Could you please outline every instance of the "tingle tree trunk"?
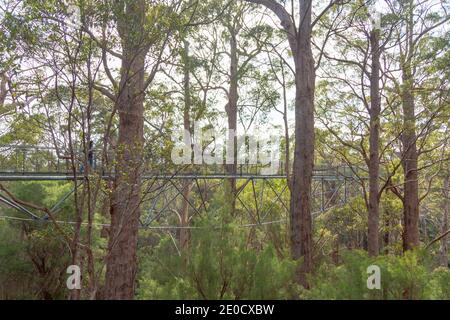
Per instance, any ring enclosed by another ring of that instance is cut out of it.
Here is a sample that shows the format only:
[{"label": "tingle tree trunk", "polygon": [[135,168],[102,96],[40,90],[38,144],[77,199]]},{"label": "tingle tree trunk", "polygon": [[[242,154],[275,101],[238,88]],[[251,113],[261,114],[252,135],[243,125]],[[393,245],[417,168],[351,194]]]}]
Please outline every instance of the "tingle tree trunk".
[{"label": "tingle tree trunk", "polygon": [[403,132],[402,136],[403,154],[402,163],[404,174],[403,218],[404,216],[403,245],[404,251],[412,249],[419,245],[419,207],[418,184],[418,173],[417,169],[418,163],[418,155],[416,143],[417,139],[415,129],[416,125],[414,97],[411,90],[412,80],[410,65],[403,68],[403,89],[402,96],[403,118]]},{"label": "tingle tree trunk", "polygon": [[105,282],[105,297],[113,299],[121,298],[130,299],[134,297],[134,282],[136,271],[136,254],[137,238],[140,210],[141,165],[142,161],[143,131],[143,93],[138,91],[142,89],[143,70],[144,62],[143,57],[129,57],[124,58],[122,66],[122,72],[130,71],[133,76],[123,75],[126,80],[121,83],[122,92],[119,98],[118,106],[119,114],[119,130],[117,163],[115,172],[116,176],[111,207],[111,225],[107,261],[107,268]]},{"label": "tingle tree trunk", "polygon": [[307,286],[305,274],[312,270],[312,232],[311,209],[311,188],[314,160],[314,105],[315,75],[314,62],[311,47],[311,0],[300,1],[300,16],[303,20],[299,28],[296,50],[294,50],[296,95],[295,104],[295,142],[290,214],[291,222],[291,248],[293,259],[303,258],[303,262],[298,273],[298,279],[301,284]]},{"label": "tingle tree trunk", "polygon": [[412,63],[412,58],[414,51],[413,31],[414,26],[413,9],[414,11],[413,1],[409,0],[406,4],[407,15],[406,30],[406,40],[408,44],[408,50],[401,58],[402,86],[402,90],[401,94],[403,114],[403,130],[401,139],[403,148],[402,161],[402,165],[404,173],[403,215],[403,251],[410,250],[419,245],[419,206],[418,183],[418,160],[416,128],[415,105],[413,92],[414,82]]},{"label": "tingle tree trunk", "polygon": [[122,40],[122,49],[121,78],[117,100],[117,106],[119,117],[119,133],[117,149],[114,188],[111,201],[111,225],[109,235],[108,251],[106,259],[106,269],[104,295],[106,299],[134,299],[135,280],[137,269],[137,259],[136,255],[140,210],[140,199],[142,167],[144,81],[145,59],[149,47],[141,45],[144,41],[145,0],[138,0],[127,4],[123,15],[118,18],[118,26],[119,34]]},{"label": "tingle tree trunk", "polygon": [[291,14],[287,12],[283,5],[275,1],[267,0],[246,0],[246,1],[263,5],[271,10],[277,15],[286,34],[295,64],[295,84],[296,88],[295,109],[295,137],[294,160],[291,182],[290,219],[291,254],[295,260],[303,258],[303,262],[297,271],[297,279],[299,283],[307,287],[306,274],[313,270],[311,202],[311,187],[314,163],[314,104],[315,82],[315,69],[311,46],[312,22],[312,0],[300,0],[299,26],[297,30]]},{"label": "tingle tree trunk", "polygon": [[368,166],[369,170],[369,197],[368,220],[368,252],[370,256],[376,256],[379,252],[379,146],[380,124],[380,90],[379,86],[380,68],[380,60],[379,33],[378,29],[373,29],[370,35],[370,41],[372,60],[372,66],[370,82],[370,93],[371,97],[370,112],[370,128],[369,141],[370,149]]},{"label": "tingle tree trunk", "polygon": [[403,201],[403,250],[410,250],[419,245],[419,187],[417,167],[418,156],[416,142],[417,139],[415,130],[416,122],[414,106],[414,97],[407,85],[412,81],[408,71],[404,71],[404,75],[403,79],[406,84],[402,97],[403,113],[403,132],[402,136],[403,154],[402,164],[404,173],[404,181],[403,186],[404,190]]}]

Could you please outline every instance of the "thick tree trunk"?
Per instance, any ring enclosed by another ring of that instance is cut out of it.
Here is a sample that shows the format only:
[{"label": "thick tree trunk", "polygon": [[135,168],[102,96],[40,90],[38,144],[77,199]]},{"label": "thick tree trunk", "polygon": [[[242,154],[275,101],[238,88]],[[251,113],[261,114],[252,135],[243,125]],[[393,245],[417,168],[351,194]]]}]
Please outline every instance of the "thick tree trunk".
[{"label": "thick tree trunk", "polygon": [[370,110],[370,128],[369,143],[370,147],[368,168],[369,166],[369,197],[368,220],[368,252],[370,256],[376,256],[379,252],[379,165],[379,146],[380,124],[380,90],[379,86],[380,68],[379,30],[373,29],[370,35],[370,40],[372,60],[372,66],[370,84],[371,103]]},{"label": "thick tree trunk", "polygon": [[302,0],[300,3],[300,17],[304,18],[299,29],[297,43],[294,53],[296,76],[295,74],[296,89],[295,112],[295,142],[291,200],[290,216],[291,220],[291,248],[293,259],[303,258],[303,262],[298,273],[298,279],[301,284],[307,286],[305,274],[312,270],[312,232],[311,209],[311,188],[314,160],[314,105],[315,75],[314,62],[311,47],[311,0]]},{"label": "thick tree trunk", "polygon": [[306,274],[310,272],[313,266],[312,243],[311,198],[311,187],[314,163],[314,108],[315,74],[314,62],[311,47],[311,36],[312,28],[311,24],[312,0],[299,0],[300,7],[299,26],[297,31],[291,15],[285,9],[281,3],[269,0],[245,0],[249,2],[264,5],[276,14],[286,33],[295,63],[295,80],[296,88],[295,111],[295,137],[294,158],[290,206],[290,222],[291,254],[294,259],[303,258],[303,262],[298,271],[297,278],[299,283],[307,287]]},{"label": "thick tree trunk", "polygon": [[411,61],[414,52],[413,29],[414,25],[413,14],[413,1],[410,0],[406,3],[408,20],[406,24],[406,40],[408,43],[408,50],[402,58],[401,64],[402,74],[402,91],[403,127],[402,140],[403,152],[402,163],[404,174],[403,216],[404,221],[403,238],[403,251],[410,250],[419,245],[419,207],[418,184],[418,155],[416,143],[417,139],[416,132],[415,103],[412,91],[414,84]]},{"label": "thick tree trunk", "polygon": [[419,245],[419,207],[418,184],[418,173],[417,169],[418,163],[418,155],[416,143],[417,138],[415,129],[416,125],[415,110],[415,104],[413,95],[411,89],[413,79],[410,72],[411,68],[407,66],[403,71],[403,79],[404,87],[402,95],[403,118],[403,133],[402,137],[403,151],[403,156],[402,163],[404,174],[403,218],[404,216],[403,245],[404,251],[412,249]]},{"label": "thick tree trunk", "polygon": [[[449,230],[449,211],[450,207],[449,194],[449,190],[450,186],[449,177],[448,172],[444,179],[443,189],[442,210],[443,214],[442,218],[441,233],[443,234]],[[444,267],[448,267],[448,236],[444,236],[441,240],[440,251],[440,264]]]},{"label": "thick tree trunk", "polygon": [[135,280],[137,269],[137,259],[136,255],[140,210],[140,198],[142,167],[144,81],[145,59],[148,48],[142,45],[144,34],[145,0],[138,0],[127,4],[124,15],[119,18],[118,25],[119,33],[122,39],[122,55],[121,78],[117,103],[119,118],[119,133],[116,160],[116,174],[111,204],[111,226],[109,235],[108,252],[106,259],[106,268],[104,297],[108,299],[134,299]]}]

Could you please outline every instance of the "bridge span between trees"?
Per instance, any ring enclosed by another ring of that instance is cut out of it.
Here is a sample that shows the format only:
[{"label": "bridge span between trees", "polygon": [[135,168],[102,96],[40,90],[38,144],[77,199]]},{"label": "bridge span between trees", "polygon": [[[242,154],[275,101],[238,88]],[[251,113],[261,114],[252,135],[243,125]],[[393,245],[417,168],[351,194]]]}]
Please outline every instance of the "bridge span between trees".
[{"label": "bridge span between trees", "polygon": [[[225,165],[195,165],[175,166],[169,163],[160,163],[152,164],[152,169],[142,170],[142,178],[144,185],[145,197],[141,227],[150,228],[163,217],[179,209],[177,201],[185,201],[188,205],[192,215],[201,215],[211,210],[211,204],[215,193],[224,181],[232,179],[236,181],[236,191],[234,198],[237,208],[248,214],[253,226],[275,223],[284,223],[288,221],[289,209],[289,191],[284,161],[279,161],[277,171],[270,174],[262,174],[261,165],[238,164],[234,172],[230,173]],[[94,150],[86,156],[81,152],[75,157],[66,156],[54,147],[2,145],[0,149],[0,182],[29,181],[48,181],[73,182],[73,187],[50,210],[50,214],[57,213],[61,205],[71,197],[75,191],[87,182],[99,179],[110,181],[115,179],[114,167],[105,165],[97,156],[102,154],[100,150]],[[324,167],[318,166],[314,169],[312,192],[313,216],[317,215],[338,206],[344,205],[352,198],[361,195],[363,180],[360,169],[344,166]],[[30,219],[48,221],[48,214],[41,216],[17,201],[12,195],[0,189],[0,203],[26,214]],[[281,219],[268,221],[274,212],[283,212]],[[187,188],[189,196],[185,197]],[[104,153],[101,158],[106,158]]]}]

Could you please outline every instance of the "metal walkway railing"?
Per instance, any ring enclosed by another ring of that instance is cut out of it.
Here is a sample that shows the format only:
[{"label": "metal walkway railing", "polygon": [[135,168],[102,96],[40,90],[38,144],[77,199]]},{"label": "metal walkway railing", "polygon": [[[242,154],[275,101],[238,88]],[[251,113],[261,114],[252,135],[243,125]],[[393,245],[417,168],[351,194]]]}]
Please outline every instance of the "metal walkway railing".
[{"label": "metal walkway railing", "polygon": [[[52,147],[16,145],[0,145],[0,181],[29,180],[63,180],[84,179],[84,171],[83,160],[85,156],[83,152],[79,152],[75,157],[75,175],[73,169],[70,155],[62,150],[58,150]],[[263,174],[262,169],[269,166],[250,164],[238,164],[234,173],[230,174],[227,170],[226,165],[185,165],[176,167],[172,164],[156,164],[150,169],[143,169],[143,179],[164,179],[171,178],[184,179],[203,178],[207,179],[240,178],[246,179],[248,178],[263,179],[267,178],[282,179],[286,178],[285,165],[284,160],[279,160],[277,166],[278,170],[269,174]],[[346,166],[324,167],[317,166],[314,171],[313,180],[333,180],[354,179],[356,171],[360,170]],[[99,175],[106,179],[114,179],[114,169],[102,165],[101,159],[96,155],[101,155],[101,150],[93,150],[93,155],[91,172]],[[147,162],[152,163],[149,158]]]}]

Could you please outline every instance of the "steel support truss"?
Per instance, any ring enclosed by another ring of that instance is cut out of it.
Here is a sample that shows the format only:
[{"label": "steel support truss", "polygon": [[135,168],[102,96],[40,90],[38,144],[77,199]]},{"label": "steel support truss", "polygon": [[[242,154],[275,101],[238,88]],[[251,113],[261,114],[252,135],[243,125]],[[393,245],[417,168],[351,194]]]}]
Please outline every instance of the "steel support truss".
[{"label": "steel support truss", "polygon": [[[234,197],[236,210],[241,213],[237,217],[247,217],[246,222],[251,221],[253,225],[262,225],[270,223],[282,223],[288,221],[289,211],[289,190],[285,173],[281,171],[270,175],[262,174],[258,166],[241,165],[235,174],[229,174],[222,168],[203,168],[193,167],[183,168],[180,172],[169,174],[163,173],[145,172],[142,177],[143,183],[143,196],[141,222],[141,228],[153,228],[163,218],[178,214],[182,202],[188,203],[189,218],[210,214],[218,187],[223,186],[226,180],[236,180],[237,190]],[[53,148],[29,146],[0,146],[0,181],[80,181],[51,208],[50,213],[55,214],[63,203],[69,199],[76,189],[88,179],[100,178],[106,180],[115,180],[114,173],[101,173],[98,166],[91,176],[78,172],[74,175],[67,163],[63,163]],[[361,181],[357,179],[353,173],[354,169],[343,166],[330,168],[318,168],[314,171],[312,187],[312,211],[314,216],[331,208],[345,204],[350,198],[361,194]],[[6,194],[0,193],[0,202],[29,216],[33,220],[49,221],[48,215],[40,216],[17,202]],[[189,196],[185,197],[185,189],[190,188]],[[285,168],[281,163],[278,168]]]}]

